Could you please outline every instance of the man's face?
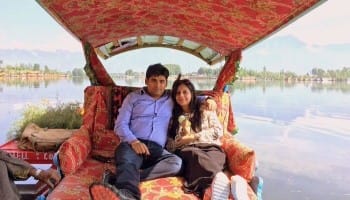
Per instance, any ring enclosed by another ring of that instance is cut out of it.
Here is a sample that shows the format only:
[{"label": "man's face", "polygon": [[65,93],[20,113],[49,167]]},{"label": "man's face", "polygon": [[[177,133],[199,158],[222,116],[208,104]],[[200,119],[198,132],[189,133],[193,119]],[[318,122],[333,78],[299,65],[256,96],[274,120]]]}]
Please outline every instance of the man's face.
[{"label": "man's face", "polygon": [[160,75],[158,76],[152,76],[148,78],[145,79],[145,83],[147,87],[147,90],[150,96],[157,99],[161,97],[163,94],[167,86],[167,80],[165,76]]}]

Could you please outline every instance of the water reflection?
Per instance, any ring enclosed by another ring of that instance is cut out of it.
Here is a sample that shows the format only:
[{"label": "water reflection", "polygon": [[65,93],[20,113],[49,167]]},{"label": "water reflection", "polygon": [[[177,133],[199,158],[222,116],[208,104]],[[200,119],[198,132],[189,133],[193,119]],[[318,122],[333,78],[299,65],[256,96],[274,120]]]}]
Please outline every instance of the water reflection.
[{"label": "water reflection", "polygon": [[[229,87],[236,123],[239,130],[237,138],[255,150],[260,164],[257,174],[264,177],[265,187],[263,195],[264,199],[283,199],[287,200],[304,199],[349,199],[350,176],[348,175],[350,163],[349,157],[350,153],[350,105],[349,84],[339,83],[324,84],[311,82],[296,83],[290,82],[246,82],[238,81]],[[28,81],[12,80],[8,82],[0,81],[1,94],[0,103],[0,127],[2,131],[0,138],[0,144],[5,142],[6,133],[12,123],[20,117],[20,112],[26,104],[39,102],[43,99],[65,102],[83,102],[83,92],[86,86],[90,85],[88,79],[69,79],[46,81]],[[134,79],[127,79],[119,77],[114,80],[119,85],[144,86],[144,78]],[[216,81],[212,79],[192,79],[197,89],[211,89]],[[174,79],[170,79],[168,84],[170,89]]]},{"label": "water reflection", "polygon": [[42,85],[45,89],[46,88],[50,85],[48,84],[53,84],[65,79],[67,78],[62,78],[58,77],[56,78],[33,78],[24,78],[26,79],[18,78],[0,78],[0,85],[3,85],[9,87],[15,87],[26,88],[24,87],[33,88],[40,88]]},{"label": "water reflection", "polygon": [[350,84],[346,82],[329,82],[325,83],[319,82],[297,82],[275,81],[240,81],[238,80],[231,85],[231,92],[233,91],[233,87],[236,90],[243,91],[248,90],[252,88],[260,88],[264,93],[268,89],[277,87],[283,91],[284,89],[295,88],[293,87],[303,86],[310,89],[311,92],[321,92],[326,90],[329,91],[337,91],[348,94],[350,93]]},{"label": "water reflection", "polygon": [[[325,83],[319,82],[298,82],[276,81],[242,81],[238,80],[230,86],[229,92],[233,93],[236,91],[242,91],[249,90],[253,88],[258,88],[265,93],[269,89],[278,87],[282,91],[286,89],[302,86],[309,88],[311,92],[334,91],[350,94],[350,84],[346,82],[329,82]],[[80,85],[87,81],[87,77],[74,77],[68,78],[58,77],[47,79],[29,78],[25,79],[17,78],[6,79],[2,78],[0,80],[0,85],[22,87],[27,87],[38,88],[42,85],[46,88],[50,84],[54,84],[62,80],[71,80],[74,85]],[[144,77],[134,78],[130,78],[123,76],[112,76],[112,78],[116,84],[120,85],[129,86],[135,86],[139,87],[144,86]],[[191,78],[197,89],[204,90],[208,90],[212,89],[217,79],[202,79]],[[169,78],[168,86],[170,89],[175,78]],[[0,86],[0,92],[3,90]]]},{"label": "water reflection", "polygon": [[[112,76],[112,78],[117,85],[141,87],[145,85],[144,78],[144,77],[135,78],[121,77]],[[213,87],[216,81],[215,79],[211,79],[207,78],[209,79],[191,79],[191,80],[194,84],[196,88],[196,89],[205,90],[211,90]],[[170,89],[176,77],[169,77],[168,83],[168,87],[166,88]]]},{"label": "water reflection", "polygon": [[85,77],[74,76],[76,77],[72,77],[72,83],[76,85],[82,85],[83,84],[86,79],[87,81],[87,78]]}]

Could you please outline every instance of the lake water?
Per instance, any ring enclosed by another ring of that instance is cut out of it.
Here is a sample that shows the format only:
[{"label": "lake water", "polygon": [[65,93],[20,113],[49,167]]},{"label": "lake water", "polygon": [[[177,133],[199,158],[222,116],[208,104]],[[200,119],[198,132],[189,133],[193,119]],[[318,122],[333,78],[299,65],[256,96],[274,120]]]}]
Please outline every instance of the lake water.
[{"label": "lake water", "polygon": [[[295,84],[279,83],[247,83],[237,82],[231,89],[236,124],[239,129],[237,138],[255,150],[259,161],[259,167],[256,173],[264,178],[264,188],[263,199],[268,200],[316,200],[320,199],[333,200],[350,200],[350,92],[350,85],[344,83],[328,84],[311,83],[307,84],[299,83]],[[90,84],[87,80],[76,79],[78,80],[62,80],[43,82],[30,82],[16,81],[0,82],[0,127],[2,131],[0,138],[0,145],[8,139],[7,133],[14,121],[18,120],[24,107],[29,104],[36,104],[44,101],[52,103],[63,102],[83,102],[83,89]],[[143,80],[121,80],[117,83],[138,86],[143,85]],[[213,81],[201,81],[196,83],[197,88],[208,89]]]}]

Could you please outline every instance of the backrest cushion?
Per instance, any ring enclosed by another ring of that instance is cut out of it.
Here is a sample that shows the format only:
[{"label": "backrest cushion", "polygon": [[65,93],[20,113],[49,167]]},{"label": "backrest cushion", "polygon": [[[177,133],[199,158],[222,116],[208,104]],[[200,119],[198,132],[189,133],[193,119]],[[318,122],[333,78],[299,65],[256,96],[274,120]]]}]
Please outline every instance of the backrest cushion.
[{"label": "backrest cushion", "polygon": [[141,89],[137,87],[119,86],[114,86],[112,89],[112,96],[111,101],[112,104],[110,108],[111,110],[112,122],[109,128],[110,128],[112,131],[114,127],[114,123],[119,113],[119,109],[122,105],[122,103],[125,98],[129,93],[139,89]]},{"label": "backrest cushion", "polygon": [[112,116],[108,113],[110,113],[111,101],[111,87],[97,86],[90,86],[85,89],[84,114],[84,120],[83,122],[85,126],[89,127],[89,130],[92,143],[92,155],[106,155],[114,157],[113,155],[115,149],[120,142],[119,137],[117,137],[113,131],[108,129],[112,123]]},{"label": "backrest cushion", "polygon": [[222,147],[224,151],[226,154],[228,167],[231,172],[235,175],[237,174],[241,176],[247,180],[249,182],[252,178],[254,176],[256,159],[255,151],[249,147],[245,145],[236,139],[231,135],[225,135],[222,140]]},{"label": "backrest cushion", "polygon": [[215,101],[217,105],[217,113],[218,117],[224,128],[226,134],[226,129],[229,133],[233,133],[235,130],[235,125],[232,108],[231,103],[231,97],[229,93],[213,91],[203,91],[198,94],[205,95],[212,97]]}]

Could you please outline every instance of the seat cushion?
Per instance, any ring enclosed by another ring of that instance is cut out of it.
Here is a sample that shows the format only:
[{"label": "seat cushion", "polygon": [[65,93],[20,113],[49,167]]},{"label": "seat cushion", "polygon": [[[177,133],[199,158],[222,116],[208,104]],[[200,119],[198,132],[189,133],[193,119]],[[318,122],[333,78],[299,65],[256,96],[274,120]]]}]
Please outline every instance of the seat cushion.
[{"label": "seat cushion", "polygon": [[[83,199],[90,200],[89,187],[93,182],[101,182],[102,178],[103,172],[108,169],[115,171],[114,164],[103,163],[90,158],[88,158],[79,169],[73,174],[68,175],[64,177],[57,187],[49,194],[47,198],[48,200],[69,199]],[[163,178],[141,182],[140,188],[142,195],[141,199],[146,200],[161,199],[165,199],[169,200],[174,199],[197,200],[198,198],[191,194],[185,194],[182,189],[183,182],[183,178],[179,177],[166,177],[168,178]]]},{"label": "seat cushion", "polygon": [[76,172],[72,174],[66,175],[65,176],[54,190],[49,194],[47,198],[48,200],[69,199],[83,199],[90,200],[89,187],[93,182],[101,182],[102,178],[103,171],[107,169],[115,170],[115,167],[113,165],[100,162],[90,158],[88,158]]},{"label": "seat cushion", "polygon": [[166,178],[162,178],[143,182],[140,184],[141,194],[142,194],[141,199],[146,200],[160,199],[169,200],[179,200],[177,199],[186,200],[198,200],[198,199],[195,195],[191,194],[185,194],[183,190],[182,189],[184,179],[180,177],[168,177]]}]

